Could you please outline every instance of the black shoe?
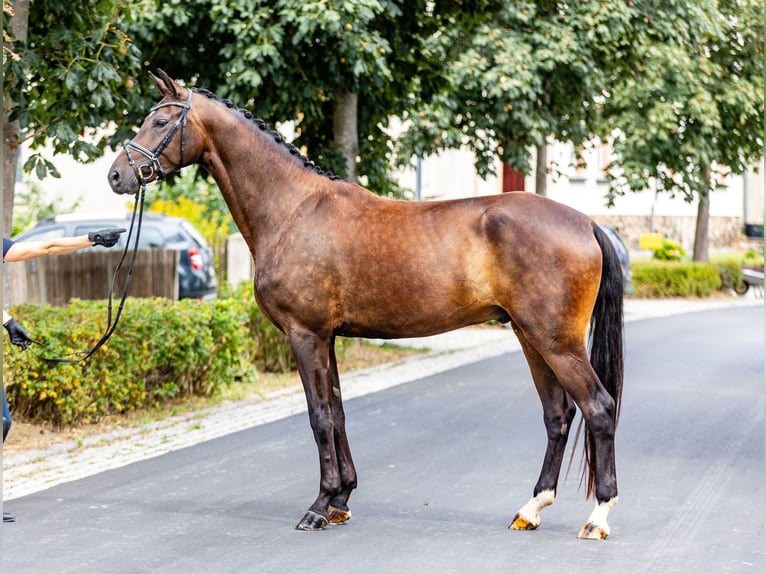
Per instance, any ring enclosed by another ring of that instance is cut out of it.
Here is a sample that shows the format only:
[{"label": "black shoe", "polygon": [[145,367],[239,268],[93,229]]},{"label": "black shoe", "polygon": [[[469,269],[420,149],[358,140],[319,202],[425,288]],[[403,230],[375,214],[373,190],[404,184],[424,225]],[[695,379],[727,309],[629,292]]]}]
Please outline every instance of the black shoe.
[{"label": "black shoe", "polygon": [[3,512],[3,522],[15,522],[16,518],[14,514],[7,512]]}]

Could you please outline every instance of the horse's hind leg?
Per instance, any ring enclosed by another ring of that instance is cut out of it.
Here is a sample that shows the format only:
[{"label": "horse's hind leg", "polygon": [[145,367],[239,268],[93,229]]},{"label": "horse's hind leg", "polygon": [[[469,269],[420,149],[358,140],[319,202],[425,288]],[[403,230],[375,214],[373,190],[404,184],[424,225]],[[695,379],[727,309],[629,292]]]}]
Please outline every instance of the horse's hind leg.
[{"label": "horse's hind leg", "polygon": [[586,428],[586,459],[588,466],[588,495],[594,490],[597,505],[577,537],[588,539],[604,539],[611,533],[606,520],[610,510],[616,504],[618,492],[617,488],[614,441],[616,421],[616,403],[602,384],[592,367],[584,350],[580,353],[572,351],[546,355],[546,361],[557,375],[567,393],[575,402],[581,411]]},{"label": "horse's hind leg", "polygon": [[548,440],[541,472],[533,492],[533,496],[517,513],[508,527],[512,530],[535,530],[541,523],[540,512],[543,508],[552,504],[555,498],[559,476],[569,432],[576,411],[574,403],[566,393],[553,372],[537,351],[527,342],[522,333],[515,330],[521,344],[528,362],[537,391],[543,407],[543,416]]},{"label": "horse's hind leg", "polygon": [[345,522],[352,517],[348,505],[348,500],[352,491],[357,487],[357,477],[347,437],[345,425],[345,416],[341,394],[337,364],[333,341],[330,348],[330,371],[332,396],[331,396],[334,427],[334,439],[338,468],[340,473],[341,485],[339,494],[333,498],[328,508],[330,522],[336,524]]}]

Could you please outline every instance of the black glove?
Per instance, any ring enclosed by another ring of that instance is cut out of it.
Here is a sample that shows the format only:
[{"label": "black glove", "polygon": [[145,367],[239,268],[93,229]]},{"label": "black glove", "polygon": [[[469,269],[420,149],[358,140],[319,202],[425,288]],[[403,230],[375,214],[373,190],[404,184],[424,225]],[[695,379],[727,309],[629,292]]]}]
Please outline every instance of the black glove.
[{"label": "black glove", "polygon": [[121,228],[117,229],[106,229],[88,233],[88,239],[94,243],[94,245],[100,245],[108,248],[113,246],[118,242],[120,234],[125,232],[126,228]]},{"label": "black glove", "polygon": [[11,343],[24,349],[30,346],[33,342],[24,329],[15,319],[11,318],[4,326],[8,332],[10,337]]}]

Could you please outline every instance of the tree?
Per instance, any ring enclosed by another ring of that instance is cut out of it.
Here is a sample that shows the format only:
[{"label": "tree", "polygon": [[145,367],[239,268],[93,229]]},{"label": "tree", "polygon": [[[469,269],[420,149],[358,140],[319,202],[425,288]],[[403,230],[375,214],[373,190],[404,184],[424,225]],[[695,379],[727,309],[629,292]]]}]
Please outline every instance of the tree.
[{"label": "tree", "polygon": [[[75,10],[67,0],[22,0],[4,2],[4,72],[3,95],[4,102],[3,233],[10,236],[19,146],[27,141],[33,150],[45,144],[53,145],[54,153],[67,153],[83,161],[95,158],[113,141],[123,141],[129,137],[123,126],[110,138],[97,131],[110,119],[122,119],[144,108],[139,93],[125,88],[132,83],[131,77],[140,67],[140,55],[117,25],[119,18],[130,18],[132,7],[131,3],[105,0],[80,3]],[[57,175],[53,162],[35,152],[22,167],[28,172],[34,171],[40,180],[48,174]],[[86,133],[98,139],[94,145],[83,137]]]},{"label": "tree", "polygon": [[476,168],[481,175],[491,174],[497,156],[519,171],[530,173],[530,148],[542,148],[549,136],[581,146],[592,137],[596,123],[596,102],[603,92],[608,73],[623,48],[630,11],[622,1],[570,2],[549,0],[541,2],[486,2],[474,13],[452,14],[447,25],[429,39],[432,51],[443,55],[443,79],[439,93],[419,112],[406,116],[411,128],[402,143],[406,148],[413,147],[422,155],[467,145],[476,155]]},{"label": "tree", "polygon": [[651,1],[639,6],[643,17],[635,19],[636,32],[629,59],[635,65],[625,67],[615,78],[603,108],[605,124],[613,134],[616,159],[610,169],[612,196],[645,188],[655,180],[660,191],[679,193],[689,202],[699,201],[694,250],[694,261],[707,261],[707,231],[710,195],[714,190],[714,170],[727,170],[738,175],[763,156],[764,69],[762,4],[753,0],[689,1],[651,11]]},{"label": "tree", "polygon": [[[31,0],[28,44],[18,30],[28,31],[20,14],[8,20],[16,23],[12,46],[16,59],[5,61],[6,83],[4,87],[6,118],[20,122],[7,140],[8,158],[25,139],[37,147],[47,138],[54,143],[56,153],[70,153],[86,161],[102,151],[107,145],[124,143],[155,97],[144,68],[163,67],[176,77],[213,90],[272,122],[293,120],[297,128],[297,145],[322,166],[354,180],[356,170],[368,187],[388,195],[401,191],[390,175],[391,135],[385,131],[390,117],[400,115],[434,91],[441,78],[442,61],[428,53],[424,41],[464,12],[474,15],[485,2],[444,2],[389,0],[351,0],[341,3],[291,0],[232,2],[221,0],[145,0],[89,2],[85,10],[73,10],[61,0]],[[92,146],[80,137],[86,128],[103,125],[106,119],[113,120],[112,135]],[[55,173],[55,166],[40,155],[33,155],[25,168],[41,175]],[[16,168],[7,167],[5,176],[12,181]],[[13,203],[8,193],[3,199]]]},{"label": "tree", "polygon": [[318,164],[354,181],[360,175],[365,183],[380,193],[396,192],[397,186],[390,177],[390,137],[385,131],[390,116],[399,114],[410,103],[413,83],[418,68],[421,37],[435,26],[426,1],[376,0],[351,0],[341,3],[299,0],[257,1],[234,3],[223,0],[175,0],[168,2],[147,2],[140,17],[129,28],[129,32],[151,66],[162,67],[172,75],[208,88],[272,123],[292,120],[296,126],[296,145]]}]

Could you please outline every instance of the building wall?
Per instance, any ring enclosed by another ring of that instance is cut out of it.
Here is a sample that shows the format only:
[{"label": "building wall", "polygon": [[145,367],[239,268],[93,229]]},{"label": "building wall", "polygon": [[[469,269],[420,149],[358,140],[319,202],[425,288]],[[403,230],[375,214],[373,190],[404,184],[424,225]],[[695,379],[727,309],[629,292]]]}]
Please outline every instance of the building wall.
[{"label": "building wall", "polygon": [[[688,251],[693,248],[697,203],[688,203],[681,197],[649,190],[618,197],[613,208],[607,207],[605,198],[608,186],[602,171],[609,160],[609,147],[598,145],[585,152],[586,169],[573,168],[574,149],[568,144],[554,143],[549,147],[548,156],[553,163],[548,178],[548,197],[584,212],[600,222],[613,225],[619,229],[631,248],[637,248],[640,233],[656,231],[679,243]],[[764,224],[764,163],[758,166],[743,176],[731,176],[721,179],[723,186],[712,193],[710,216],[710,247],[715,248],[737,247],[745,223]],[[108,170],[118,152],[108,151],[104,157],[86,165],[66,156],[57,156],[52,159],[62,175],[61,179],[49,178],[36,184],[46,191],[49,198],[62,197],[68,206],[79,200],[78,212],[118,211],[132,208],[134,198],[114,195],[107,182]],[[437,156],[424,158],[421,163],[421,197],[426,200],[447,199],[495,194],[502,191],[502,166],[498,160],[494,175],[484,180],[477,175],[473,166],[473,154],[465,149],[447,151]],[[396,177],[414,196],[416,177],[414,168],[397,172]],[[531,173],[525,177],[525,190],[534,191],[535,176]],[[147,190],[147,202],[151,202],[151,185]],[[290,126],[279,126],[285,132]]]},{"label": "building wall", "polygon": [[[44,155],[52,161],[61,174],[61,178],[48,177],[41,182],[32,176],[17,183],[14,210],[24,208],[19,198],[19,191],[23,192],[28,185],[34,185],[43,190],[48,201],[59,199],[64,206],[68,207],[77,204],[75,211],[88,213],[121,211],[133,209],[134,197],[120,196],[112,192],[107,180],[108,171],[118,152],[108,150],[104,156],[90,163],[78,162],[70,156],[61,154],[54,157],[50,151],[43,151]],[[25,146],[21,153],[20,165],[22,165],[31,152]],[[150,193],[147,189],[147,201]]]},{"label": "building wall", "polygon": [[[421,200],[438,200],[487,195],[501,192],[501,180],[494,175],[485,180],[479,177],[475,171],[472,152],[464,149],[458,150],[448,150],[436,156],[425,158],[421,161]],[[410,191],[409,198],[414,199],[416,186],[416,169],[411,169],[396,171],[394,176],[401,185]],[[496,167],[496,173],[501,173],[499,161]]]},{"label": "building wall", "polygon": [[[574,167],[574,151],[571,145],[556,142],[549,147],[548,156],[551,160],[551,171],[548,175],[547,194],[550,198],[584,212],[600,223],[609,224],[618,228],[631,249],[637,249],[641,233],[657,232],[678,243],[688,251],[693,249],[698,203],[687,203],[681,195],[673,196],[668,192],[656,193],[653,188],[637,193],[630,193],[616,198],[612,208],[607,205],[608,182],[604,175],[604,168],[608,163],[610,150],[605,146],[597,145],[584,153],[587,168],[579,169]],[[742,240],[744,223],[764,223],[764,165],[760,165],[743,176],[727,176],[719,180],[720,187],[712,193],[709,226],[711,248],[738,248]],[[477,176],[473,168],[473,154],[467,150],[454,150],[447,154],[426,158],[422,162],[423,199],[443,199],[501,192],[502,183],[496,175],[484,181]],[[399,180],[403,185],[414,189],[414,169],[402,173]],[[526,176],[525,189],[535,191],[535,173]],[[496,174],[502,174],[501,164],[497,163]]]}]

